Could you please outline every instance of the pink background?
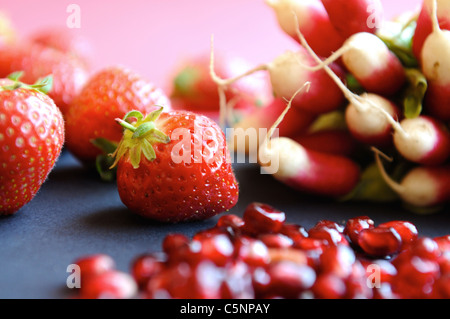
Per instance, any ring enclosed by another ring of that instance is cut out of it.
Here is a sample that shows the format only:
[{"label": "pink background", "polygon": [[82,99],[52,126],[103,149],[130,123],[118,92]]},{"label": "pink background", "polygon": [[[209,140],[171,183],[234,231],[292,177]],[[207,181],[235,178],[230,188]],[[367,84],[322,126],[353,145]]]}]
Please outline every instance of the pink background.
[{"label": "pink background", "polygon": [[[3,0],[0,9],[7,12],[21,35],[25,36],[42,27],[53,26],[65,26],[68,15],[66,7],[73,2],[81,7],[81,29],[73,29],[88,37],[93,43],[95,50],[93,65],[95,70],[111,65],[118,64],[125,65],[137,71],[157,84],[166,88],[174,70],[185,57],[209,51],[210,37],[214,33],[216,50],[229,52],[247,59],[254,65],[266,62],[288,49],[294,49],[297,44],[283,33],[279,28],[272,10],[261,0],[100,0],[81,0],[67,1],[45,0],[20,0],[10,1]],[[422,0],[382,0],[387,17],[416,8]]]}]

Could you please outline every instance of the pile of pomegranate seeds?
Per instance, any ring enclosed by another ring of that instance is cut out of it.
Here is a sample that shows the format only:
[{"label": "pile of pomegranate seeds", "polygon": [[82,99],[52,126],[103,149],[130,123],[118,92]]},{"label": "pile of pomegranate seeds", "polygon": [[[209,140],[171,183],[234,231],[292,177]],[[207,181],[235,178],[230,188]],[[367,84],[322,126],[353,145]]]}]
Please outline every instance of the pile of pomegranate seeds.
[{"label": "pile of pomegranate seeds", "polygon": [[267,205],[254,203],[247,207],[242,218],[235,215],[222,215],[215,227],[197,233],[191,240],[181,234],[168,234],[162,244],[163,253],[141,255],[131,263],[131,275],[115,270],[114,261],[104,255],[87,256],[78,260],[82,275],[81,298],[177,298],[183,299],[320,298],[374,298],[378,299],[407,298],[450,298],[450,235],[435,238],[419,237],[416,227],[408,221],[393,221],[377,225],[367,215],[349,219],[345,225],[326,220],[320,221],[308,231],[303,226],[285,223],[285,214]]}]

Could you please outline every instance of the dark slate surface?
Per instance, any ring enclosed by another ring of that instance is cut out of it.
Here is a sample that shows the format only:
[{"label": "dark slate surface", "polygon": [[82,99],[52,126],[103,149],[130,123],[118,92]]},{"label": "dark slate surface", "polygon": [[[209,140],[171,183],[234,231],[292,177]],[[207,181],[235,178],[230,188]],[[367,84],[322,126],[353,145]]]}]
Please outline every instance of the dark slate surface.
[{"label": "dark slate surface", "polygon": [[[131,214],[121,202],[114,184],[102,183],[95,174],[87,170],[65,150],[55,168],[38,194],[30,203],[14,216],[0,218],[0,298],[70,298],[74,293],[65,285],[68,274],[66,270],[68,265],[81,256],[94,253],[106,253],[114,258],[120,270],[128,271],[132,260],[139,254],[160,251],[161,243],[165,235],[172,232],[180,232],[190,236],[200,230],[212,227],[216,223],[218,216],[202,222],[170,225],[155,223]],[[300,224],[307,228],[312,227],[319,219],[328,219],[338,222],[361,215],[368,215],[377,223],[396,219],[409,220],[417,226],[422,236],[440,236],[450,234],[450,214],[445,211],[432,215],[415,215],[402,209],[399,205],[386,205],[351,203],[338,203],[301,194],[288,188],[267,175],[260,174],[258,167],[253,164],[237,164],[234,169],[240,184],[241,194],[239,202],[231,212],[240,215],[249,203],[255,201],[265,202],[287,212],[287,222]]]}]

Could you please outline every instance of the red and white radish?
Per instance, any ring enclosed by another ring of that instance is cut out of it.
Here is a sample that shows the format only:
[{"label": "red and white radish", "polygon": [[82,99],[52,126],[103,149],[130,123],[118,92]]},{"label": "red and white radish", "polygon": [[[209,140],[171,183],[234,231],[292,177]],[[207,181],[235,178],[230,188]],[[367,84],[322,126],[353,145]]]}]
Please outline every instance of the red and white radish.
[{"label": "red and white radish", "polygon": [[[272,138],[272,134],[274,130],[283,119],[291,106],[292,98],[283,113],[270,130],[265,140],[261,145],[259,149],[258,158],[260,164],[264,172],[272,174],[274,178],[291,187],[297,190],[324,196],[337,197],[346,195],[356,186],[360,178],[360,169],[357,163],[346,157],[308,150],[304,147],[290,138],[282,137]],[[292,96],[294,97],[299,91]]]},{"label": "red and white radish", "polygon": [[[241,152],[245,149],[245,153],[249,153],[251,148],[255,151],[255,146],[259,146],[259,133],[262,128],[266,133],[286,108],[286,102],[284,99],[276,98],[271,103],[264,107],[260,108],[249,114],[233,126],[234,132],[236,137],[229,141],[231,149]],[[292,137],[297,136],[306,131],[311,124],[315,120],[316,116],[296,109],[292,109],[289,117],[286,118],[278,127],[279,131],[278,136]],[[249,137],[242,138],[243,135],[238,135],[238,130],[242,130],[242,132]],[[256,141],[247,140],[252,133]],[[249,130],[254,129],[254,132],[250,132]]]},{"label": "red and white radish", "polygon": [[[365,93],[359,96],[350,91],[336,74],[328,67],[326,63],[321,64],[321,60],[309,45],[300,30],[297,30],[300,41],[319,65],[330,77],[336,83],[350,103],[347,107],[345,116],[348,129],[355,138],[360,141],[367,144],[380,146],[384,146],[388,144],[392,141],[392,137],[391,132],[393,123],[398,123],[393,119],[398,116],[399,112],[398,108],[389,100],[381,96],[371,93]],[[302,66],[308,68],[308,66]]]},{"label": "red and white radish", "polygon": [[427,165],[439,165],[444,163],[450,156],[450,133],[443,123],[432,117],[422,115],[415,118],[402,120],[398,129],[395,130],[394,137],[394,144],[398,152],[404,157],[410,161],[420,164]]},{"label": "red and white radish", "polygon": [[407,173],[400,183],[398,183],[389,176],[385,170],[381,162],[380,155],[384,155],[374,148],[377,164],[381,174],[386,183],[397,193],[404,202],[417,207],[431,207],[449,202],[450,200],[450,166],[422,166],[416,167]]},{"label": "red and white radish", "polygon": [[321,0],[328,14],[332,24],[342,37],[347,38],[354,34],[361,32],[367,32],[374,33],[377,31],[383,20],[383,16],[384,12],[382,4],[379,0]]},{"label": "red and white radish", "polygon": [[[422,115],[412,119],[404,119],[400,123],[395,120],[394,116],[385,107],[389,105],[384,103],[385,99],[378,96],[376,100],[367,97],[368,95],[357,96],[348,89],[324,63],[323,66],[324,69],[336,82],[342,89],[345,95],[351,102],[350,107],[354,107],[353,117],[345,115],[350,132],[358,139],[363,140],[369,137],[377,137],[382,138],[384,133],[390,135],[389,125],[390,124],[394,130],[394,144],[399,153],[404,156],[407,160],[420,164],[431,165],[439,165],[444,163],[450,156],[450,134],[447,128],[441,123],[438,120]],[[299,38],[303,44],[319,64],[320,59],[309,46],[300,30],[297,30]],[[373,131],[365,130],[365,126],[360,124],[373,122],[373,112],[379,115],[379,123],[376,124]],[[385,117],[384,121],[381,116]]]},{"label": "red and white radish", "polygon": [[[337,31],[331,23],[329,16],[320,0],[266,0],[266,2],[275,12],[279,25],[283,31],[297,41],[296,30],[299,27],[304,34],[310,44],[319,55],[326,57],[339,48],[345,40]],[[293,19],[292,12],[294,12],[298,18],[298,22]]]},{"label": "red and white radish", "polygon": [[[386,96],[392,95],[399,91],[404,84],[406,79],[406,74],[401,62],[397,57],[380,38],[373,34],[366,32],[361,32],[353,35],[347,39],[341,48],[334,53],[326,60],[322,63],[328,64],[342,57],[342,61],[347,69],[358,81],[366,91]],[[316,69],[320,69],[322,65],[318,65]]]},{"label": "red and white radish", "polygon": [[346,156],[350,156],[353,155],[357,147],[357,142],[350,133],[346,130],[331,129],[325,130],[305,133],[294,138],[294,140],[300,144],[307,149],[324,153]]},{"label": "red and white radish", "polygon": [[[421,56],[424,43],[428,36],[433,32],[432,10],[433,2],[436,0],[423,0],[422,7],[418,16],[417,21],[416,27],[413,38],[412,49],[415,56],[420,61],[422,60]],[[450,0],[437,0],[437,10],[434,16],[438,19],[440,27],[443,29],[450,30]]]},{"label": "red and white radish", "polygon": [[[437,2],[435,0],[430,2],[431,8],[432,31],[428,36],[423,44],[421,55],[421,62],[422,70],[428,82],[428,88],[425,97],[425,107],[428,113],[442,120],[446,121],[450,120],[450,30],[442,30],[439,26],[437,15]],[[445,8],[450,15],[450,1],[445,2],[441,1],[446,6]],[[450,17],[447,21],[450,23]]]},{"label": "red and white radish", "polygon": [[[338,86],[329,77],[325,71],[309,71],[301,65],[311,66],[317,64],[304,47],[299,47],[297,52],[287,51],[275,58],[272,62],[260,65],[236,77],[228,79],[222,79],[218,77],[214,70],[214,59],[213,48],[211,51],[211,64],[210,69],[212,78],[219,85],[219,92],[224,90],[233,83],[255,72],[262,71],[268,71],[271,84],[275,97],[279,98],[290,99],[298,89],[306,82],[311,82],[311,90],[295,98],[292,102],[293,107],[304,112],[315,114],[321,114],[335,110],[341,106],[344,101],[344,96]],[[337,64],[333,64],[329,67],[339,76],[344,77],[344,71]],[[222,105],[226,96],[222,91]]]}]

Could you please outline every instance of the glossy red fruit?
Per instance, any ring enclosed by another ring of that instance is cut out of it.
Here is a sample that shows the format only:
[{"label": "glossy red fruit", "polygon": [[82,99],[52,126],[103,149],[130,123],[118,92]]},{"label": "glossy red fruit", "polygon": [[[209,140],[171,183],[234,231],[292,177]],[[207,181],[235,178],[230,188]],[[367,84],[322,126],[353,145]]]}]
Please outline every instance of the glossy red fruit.
[{"label": "glossy red fruit", "polygon": [[27,85],[23,83],[6,79],[0,79],[0,215],[12,215],[32,200],[53,168],[60,154],[64,141],[64,122],[60,111],[50,97],[39,91],[40,87]]},{"label": "glossy red fruit", "polygon": [[176,233],[172,234],[168,234],[163,240],[162,246],[163,252],[164,252],[169,256],[176,252],[184,247],[187,247],[189,243],[189,240],[185,235],[181,234]]},{"label": "glossy red fruit", "polygon": [[324,240],[330,245],[337,245],[339,244],[348,245],[348,242],[343,233],[340,232],[333,226],[330,227],[321,225],[312,228],[308,231],[309,237],[315,239],[320,239]]},{"label": "glossy red fruit", "polygon": [[437,244],[441,252],[450,252],[450,235],[446,235],[448,236],[441,236],[433,238],[433,239]]},{"label": "glossy red fruit", "polygon": [[258,239],[262,241],[267,247],[272,248],[285,248],[292,247],[293,243],[293,240],[287,236],[286,236],[282,234],[278,233],[276,234],[263,234],[259,236],[258,235]]},{"label": "glossy red fruit", "polygon": [[135,296],[137,292],[137,285],[133,278],[129,274],[113,270],[99,274],[99,275],[90,277],[80,288],[80,299],[129,299]]},{"label": "glossy red fruit", "polygon": [[396,230],[399,235],[400,235],[402,242],[402,247],[414,241],[418,236],[418,231],[415,225],[410,222],[406,221],[399,221],[395,220],[397,221],[391,221],[384,223],[378,225],[378,227],[385,228],[389,228],[391,227]]},{"label": "glossy red fruit", "polygon": [[400,235],[391,227],[389,228],[384,228],[376,227],[362,230],[359,235],[358,243],[362,250],[369,255],[377,257],[382,256],[387,256],[392,255],[399,252],[402,243]]},{"label": "glossy red fruit", "polygon": [[286,218],[285,213],[274,208],[268,205],[259,203],[253,203],[248,206],[244,212],[243,218],[244,222],[243,230],[250,234],[256,234],[277,232],[281,230]]},{"label": "glossy red fruit", "polygon": [[331,273],[326,273],[318,276],[311,290],[312,290],[315,298],[320,299],[337,299],[341,298],[345,295],[346,291],[346,287],[345,283],[343,279]]},{"label": "glossy red fruit", "polygon": [[104,254],[93,254],[78,259],[73,263],[79,266],[80,270],[81,279],[82,285],[88,280],[93,277],[97,276],[103,273],[114,270],[116,266],[114,259],[108,255]]},{"label": "glossy red fruit", "polygon": [[357,245],[360,232],[364,229],[374,228],[374,221],[367,216],[359,216],[359,217],[348,219],[344,229],[344,233],[349,237],[352,243]]},{"label": "glossy red fruit", "polygon": [[234,232],[238,232],[244,224],[244,222],[242,218],[236,215],[227,214],[220,217],[217,222],[216,226],[222,228],[231,228]]},{"label": "glossy red fruit", "polygon": [[234,244],[235,250],[235,257],[241,260],[246,263],[250,266],[256,267],[260,266],[264,266],[268,264],[270,260],[269,252],[267,247],[262,241],[252,238],[246,236],[242,236],[236,240]]},{"label": "glossy red fruit", "polygon": [[147,114],[163,105],[166,110],[170,110],[170,102],[164,91],[132,70],[119,66],[102,69],[88,79],[84,86],[71,103],[65,115],[67,135],[66,146],[79,160],[89,163],[93,163],[98,155],[102,154],[101,150],[92,144],[92,139],[103,138],[116,143],[120,141],[123,135],[123,129],[116,122],[115,118],[123,118],[129,111],[137,110]]},{"label": "glossy red fruit", "polygon": [[143,255],[139,256],[132,262],[131,269],[131,274],[136,282],[138,287],[142,289],[146,287],[149,281],[152,277],[156,275],[162,270],[164,265],[162,261],[154,255],[148,254]]},{"label": "glossy red fruit", "polygon": [[232,256],[234,252],[234,248],[233,244],[228,236],[224,234],[218,234],[207,237],[204,237],[200,239],[194,239],[190,244],[191,250],[198,255],[198,260],[207,260],[212,262],[218,266],[225,266],[226,263],[230,261]]},{"label": "glossy red fruit", "polygon": [[30,84],[34,83],[41,78],[52,75],[53,79],[53,86],[51,90],[48,94],[59,108],[64,116],[68,113],[69,105],[87,81],[89,75],[84,63],[77,58],[66,54],[52,48],[37,44],[27,43],[20,43],[0,50],[0,77],[5,77],[11,73],[23,70],[24,74],[21,80],[26,83]]},{"label": "glossy red fruit", "polygon": [[356,260],[356,257],[353,251],[349,246],[345,245],[339,245],[335,246],[330,246],[326,248],[320,256],[320,268],[323,273],[331,273],[341,278],[347,278],[351,273],[352,267]]},{"label": "glossy red fruit", "polygon": [[252,272],[249,266],[245,263],[241,261],[235,261],[223,270],[225,271],[223,281],[221,287],[221,299],[251,299],[255,298],[255,291],[253,287],[253,279]]},{"label": "glossy red fruit", "polygon": [[189,298],[186,296],[192,296],[192,290],[193,288],[189,281],[191,276],[194,274],[191,266],[185,262],[179,262],[164,268],[161,272],[151,278],[147,286],[147,293],[146,297],[152,299],[168,299],[166,298],[182,299]]},{"label": "glossy red fruit", "polygon": [[75,30],[64,27],[58,28],[53,27],[38,30],[32,34],[29,38],[31,42],[55,49],[68,55],[73,56],[82,60],[84,64],[88,66],[92,60],[93,56],[93,47],[90,41]]},{"label": "glossy red fruit", "polygon": [[131,124],[121,119],[121,124],[127,127],[123,137],[114,155],[117,166],[117,184],[120,198],[130,211],[149,219],[171,223],[206,219],[228,210],[236,205],[239,195],[239,189],[230,158],[225,136],[219,125],[205,116],[183,111],[171,111],[166,113],[159,109],[146,116],[134,111],[126,116],[135,118]]},{"label": "glossy red fruit", "polygon": [[436,241],[431,238],[427,237],[422,237],[420,238],[419,238],[413,242],[410,248],[411,253],[418,256],[422,258],[430,259],[435,261],[441,254],[441,252],[438,245]]},{"label": "glossy red fruit", "polygon": [[271,294],[284,297],[285,298],[298,298],[303,291],[312,287],[316,279],[316,273],[312,268],[305,264],[300,264],[289,261],[281,261],[270,265],[268,272],[270,278],[269,289]]}]

